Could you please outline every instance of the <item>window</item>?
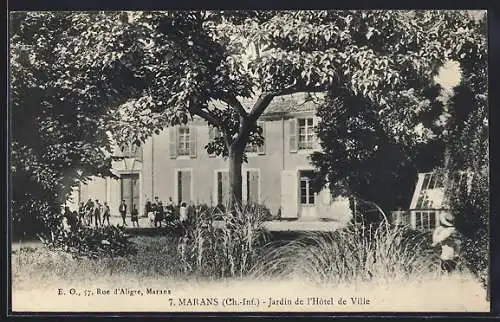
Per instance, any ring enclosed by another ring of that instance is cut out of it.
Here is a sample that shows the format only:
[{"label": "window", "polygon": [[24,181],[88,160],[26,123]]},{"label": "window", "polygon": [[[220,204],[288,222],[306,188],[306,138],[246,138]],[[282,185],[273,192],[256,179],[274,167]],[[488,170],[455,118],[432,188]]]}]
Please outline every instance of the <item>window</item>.
[{"label": "window", "polygon": [[131,142],[129,142],[127,146],[124,148],[122,153],[123,157],[128,158],[134,158],[140,160],[142,160],[142,148],[141,146],[137,146],[135,143]]},{"label": "window", "polygon": [[177,173],[177,202],[179,203],[184,202],[188,202],[193,199],[192,198],[191,194],[192,184],[192,175],[191,170],[178,170]]},{"label": "window", "polygon": [[196,127],[179,126],[181,127],[172,127],[169,129],[170,143],[170,156],[173,160],[179,156],[189,156],[193,158],[196,157]]},{"label": "window", "polygon": [[289,123],[289,144],[290,152],[294,153],[300,150],[308,150],[315,149],[319,148],[319,143],[315,133],[316,129],[316,123],[315,118],[311,117],[307,118],[290,119]]},{"label": "window", "polygon": [[263,145],[259,146],[255,144],[247,144],[245,152],[250,153],[265,154],[265,150],[266,140],[265,142],[266,137],[265,134],[266,130],[265,123],[263,122],[258,122],[258,124],[261,128],[262,130],[262,134],[261,134],[264,139]]},{"label": "window", "polygon": [[[242,173],[243,177],[242,185],[243,199],[245,201],[248,203],[252,203],[254,204],[259,203],[259,169],[249,169],[251,170],[246,170]],[[229,173],[227,169],[222,170],[215,170],[215,188],[214,192],[215,204],[219,205],[221,204],[225,206],[229,201]]]},{"label": "window", "polygon": [[416,211],[415,214],[415,219],[416,229],[425,231],[434,229],[436,226],[436,212],[434,211]]},{"label": "window", "polygon": [[301,171],[300,176],[300,203],[303,205],[314,205],[315,201],[315,198],[311,183],[312,171]]},{"label": "window", "polygon": [[[215,139],[221,137],[222,135],[219,129],[216,127],[209,125],[209,142],[211,142]],[[214,157],[217,155],[214,153],[209,153],[209,157]]]},{"label": "window", "polygon": [[178,142],[177,153],[179,156],[183,156],[190,155],[191,138],[190,137],[190,129],[187,127],[180,127],[178,133]]},{"label": "window", "polygon": [[438,203],[440,202],[436,198],[431,196],[432,194],[430,190],[439,189],[443,188],[443,177],[441,174],[431,173],[425,173],[424,176],[421,188],[420,189],[419,196],[415,208],[418,209],[429,209],[433,208],[436,202]]},{"label": "window", "polygon": [[257,170],[247,170],[246,173],[246,199],[247,203],[251,204],[255,204],[259,203],[259,171]]},{"label": "window", "polygon": [[226,206],[228,204],[229,200],[229,172],[226,170],[219,170],[217,171],[216,172],[216,199],[215,201],[217,205],[222,205]]}]

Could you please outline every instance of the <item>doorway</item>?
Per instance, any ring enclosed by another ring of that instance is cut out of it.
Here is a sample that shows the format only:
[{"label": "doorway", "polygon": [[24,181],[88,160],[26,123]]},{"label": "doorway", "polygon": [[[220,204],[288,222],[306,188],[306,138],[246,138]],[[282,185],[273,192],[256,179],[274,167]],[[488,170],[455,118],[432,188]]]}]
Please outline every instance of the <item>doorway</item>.
[{"label": "doorway", "polygon": [[127,211],[130,213],[134,204],[135,204],[138,210],[140,209],[139,201],[140,203],[139,174],[137,173],[132,173],[130,174],[122,174],[120,178],[121,184],[121,200],[125,200],[127,207]]}]

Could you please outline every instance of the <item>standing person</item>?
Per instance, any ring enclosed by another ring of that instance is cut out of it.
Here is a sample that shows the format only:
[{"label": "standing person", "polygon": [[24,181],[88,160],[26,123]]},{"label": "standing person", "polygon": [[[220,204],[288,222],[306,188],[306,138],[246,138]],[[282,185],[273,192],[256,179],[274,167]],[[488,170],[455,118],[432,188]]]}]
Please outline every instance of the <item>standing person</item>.
[{"label": "standing person", "polygon": [[138,228],[139,227],[138,216],[138,211],[135,204],[134,203],[131,213],[131,218],[132,224],[135,228],[136,224]]},{"label": "standing person", "polygon": [[103,225],[106,220],[107,222],[108,227],[110,224],[110,208],[107,203],[108,202],[104,202],[103,211]]},{"label": "standing person", "polygon": [[441,264],[441,269],[446,272],[449,273],[453,272],[456,268],[458,260],[459,245],[460,243],[457,233],[453,223],[453,215],[444,212],[440,214],[440,225],[434,230],[432,238],[432,247],[441,246],[441,252],[440,256]]},{"label": "standing person", "polygon": [[167,221],[171,221],[173,218],[174,208],[173,204],[172,197],[169,197],[168,201],[167,201],[165,206],[166,212],[165,214]]},{"label": "standing person", "polygon": [[188,214],[187,210],[187,206],[185,202],[182,202],[180,207],[179,210],[179,218],[181,225],[183,233],[183,235],[187,234]]},{"label": "standing person", "polygon": [[148,198],[145,204],[144,212],[143,217],[148,217],[148,215],[151,211],[152,207],[152,204],[150,200]]},{"label": "standing person", "polygon": [[85,205],[86,224],[87,226],[91,226],[92,225],[92,221],[94,217],[94,202],[91,200],[93,199],[89,199]]},{"label": "standing person", "polygon": [[86,224],[87,226],[91,226],[93,221],[94,209],[94,201],[93,203],[92,199],[88,199],[88,200],[85,207],[86,209]]},{"label": "standing person", "polygon": [[82,225],[84,224],[85,214],[86,214],[85,207],[83,202],[80,202],[78,210],[78,220],[80,225]]},{"label": "standing person", "polygon": [[102,226],[101,216],[102,208],[101,204],[100,204],[98,199],[96,199],[95,203],[94,216],[95,226],[96,228],[100,226]]},{"label": "standing person", "polygon": [[154,224],[156,228],[158,223],[160,228],[161,228],[161,224],[163,219],[164,219],[164,211],[162,202],[161,201],[157,204],[156,208]]},{"label": "standing person", "polygon": [[125,226],[127,226],[126,222],[126,218],[127,206],[125,202],[125,200],[122,200],[120,205],[119,206],[119,212],[122,218],[123,224]]}]

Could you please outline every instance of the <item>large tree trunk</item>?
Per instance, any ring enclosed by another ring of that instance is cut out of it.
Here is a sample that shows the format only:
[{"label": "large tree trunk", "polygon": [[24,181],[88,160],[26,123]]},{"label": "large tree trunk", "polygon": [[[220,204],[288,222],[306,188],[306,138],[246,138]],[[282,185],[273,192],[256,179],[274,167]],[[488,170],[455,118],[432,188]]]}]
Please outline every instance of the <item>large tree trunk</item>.
[{"label": "large tree trunk", "polygon": [[244,147],[246,145],[239,143],[241,144],[234,144],[230,147],[229,152],[229,194],[230,192],[229,201],[229,208],[232,209],[235,207],[241,206],[242,202],[242,167]]}]

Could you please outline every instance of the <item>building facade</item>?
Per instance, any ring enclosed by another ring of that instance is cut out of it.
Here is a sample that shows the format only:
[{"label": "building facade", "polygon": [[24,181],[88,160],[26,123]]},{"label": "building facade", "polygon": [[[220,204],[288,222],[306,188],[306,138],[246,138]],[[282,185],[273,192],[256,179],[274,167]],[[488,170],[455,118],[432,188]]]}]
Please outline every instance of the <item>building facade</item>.
[{"label": "building facade", "polygon": [[[73,203],[91,198],[109,202],[113,214],[117,212],[119,203],[123,198],[129,206],[135,203],[141,211],[146,201],[157,197],[164,202],[170,198],[176,203],[182,202],[211,205],[226,204],[229,196],[228,160],[222,157],[208,154],[205,147],[214,136],[219,135],[216,129],[211,127],[203,120],[196,118],[184,126],[169,127],[161,133],[150,138],[140,147],[130,147],[125,153],[115,148],[115,156],[121,158],[113,163],[113,170],[121,179],[104,178],[94,178],[88,183],[76,189],[73,198]],[[325,189],[319,193],[314,193],[311,182],[313,167],[310,161],[310,154],[319,150],[320,146],[315,134],[315,127],[318,121],[316,115],[316,106],[313,102],[294,97],[274,99],[267,111],[258,121],[263,130],[264,145],[259,147],[251,145],[247,147],[247,162],[242,165],[243,199],[244,203],[256,203],[266,205],[274,215],[279,213],[282,219],[297,220],[316,220],[325,219],[346,221],[352,218],[347,198],[338,198],[332,200],[330,193]]]}]

